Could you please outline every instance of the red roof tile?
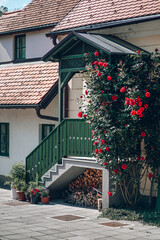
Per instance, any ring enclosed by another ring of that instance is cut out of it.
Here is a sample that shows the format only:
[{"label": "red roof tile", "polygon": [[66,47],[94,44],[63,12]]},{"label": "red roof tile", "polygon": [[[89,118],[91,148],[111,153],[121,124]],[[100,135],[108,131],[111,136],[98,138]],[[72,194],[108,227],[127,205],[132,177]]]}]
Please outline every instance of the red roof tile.
[{"label": "red roof tile", "polygon": [[81,0],[69,13],[69,14],[65,16],[62,20],[53,30],[54,31],[60,31],[77,27],[85,26],[95,24],[108,22],[113,21],[126,19],[133,18],[150,15],[156,14],[160,14],[160,0],[104,0]]},{"label": "red roof tile", "polygon": [[79,0],[34,0],[29,4],[24,8],[24,9],[4,14],[0,19],[0,33],[4,33],[6,32],[19,30],[29,28],[42,26],[47,25],[51,25],[55,24],[61,20],[75,5]]},{"label": "red roof tile", "polygon": [[53,86],[57,82],[58,78],[58,63],[37,63],[35,64],[23,65],[8,67],[1,67],[0,70],[0,105],[36,105],[43,99],[46,94]]}]

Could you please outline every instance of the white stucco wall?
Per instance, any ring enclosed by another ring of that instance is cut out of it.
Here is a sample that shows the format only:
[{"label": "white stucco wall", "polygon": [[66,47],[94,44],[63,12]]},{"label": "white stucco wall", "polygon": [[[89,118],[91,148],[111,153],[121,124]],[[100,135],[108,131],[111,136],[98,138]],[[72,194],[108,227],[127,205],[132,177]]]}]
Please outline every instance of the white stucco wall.
[{"label": "white stucco wall", "polygon": [[78,112],[80,111],[79,108],[78,100],[83,93],[84,77],[82,73],[76,73],[70,81],[69,80],[68,87],[69,91],[68,92],[68,117],[71,118],[78,118]]},{"label": "white stucco wall", "polygon": [[9,35],[5,36],[1,36],[0,39],[0,62],[10,61],[13,60],[13,37]]},{"label": "white stucco wall", "polygon": [[[26,34],[26,59],[41,57],[45,55],[53,46],[52,40],[49,38],[47,38],[45,34],[49,32],[52,28],[50,28],[48,29],[42,30],[29,32],[25,33],[17,34],[17,35]],[[16,35],[12,35],[8,35],[0,36],[0,63],[14,60],[14,46],[15,42],[14,40]]]},{"label": "white stucco wall", "polygon": [[26,57],[27,59],[30,58],[42,57],[43,56],[53,47],[52,39],[49,38],[44,35],[49,32],[52,29],[48,29],[46,30],[37,31],[31,32],[26,34]]},{"label": "white stucco wall", "polygon": [[[26,156],[39,144],[39,133],[40,135],[39,129],[40,129],[39,125],[42,124],[53,124],[57,125],[58,123],[54,121],[51,121],[38,118],[34,109],[1,109],[0,112],[0,122],[4,122],[9,123],[9,157],[4,157],[0,156],[0,175],[4,175],[8,174],[13,164],[17,162],[24,161],[25,161]],[[56,97],[49,105],[46,110],[41,111],[41,115],[42,114],[58,117],[58,96],[56,96]]]}]

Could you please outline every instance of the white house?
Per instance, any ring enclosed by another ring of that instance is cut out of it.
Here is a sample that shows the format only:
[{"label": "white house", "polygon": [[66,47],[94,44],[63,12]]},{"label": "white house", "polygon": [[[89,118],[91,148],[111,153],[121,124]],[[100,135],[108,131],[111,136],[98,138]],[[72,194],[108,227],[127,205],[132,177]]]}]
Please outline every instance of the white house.
[{"label": "white house", "polygon": [[34,0],[23,9],[5,13],[0,19],[0,88],[1,90],[0,97],[0,171],[1,180],[3,183],[3,176],[8,174],[13,164],[17,162],[24,161],[26,157],[58,123],[58,98],[57,94],[58,90],[57,84],[58,76],[58,63],[44,63],[41,59],[43,55],[53,47],[54,40],[49,37],[47,39],[46,34],[68,13],[78,0],[71,1],[71,0],[56,1]]}]

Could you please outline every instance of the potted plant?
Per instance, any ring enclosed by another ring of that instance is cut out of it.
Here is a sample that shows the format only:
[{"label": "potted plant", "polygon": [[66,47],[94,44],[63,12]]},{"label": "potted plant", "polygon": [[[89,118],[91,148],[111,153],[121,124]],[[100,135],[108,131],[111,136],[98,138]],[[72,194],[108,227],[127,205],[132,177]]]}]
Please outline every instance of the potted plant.
[{"label": "potted plant", "polygon": [[32,188],[32,190],[30,192],[31,204],[37,204],[38,203],[39,195],[39,191],[40,193],[39,189],[35,188]]},{"label": "potted plant", "polygon": [[29,185],[26,185],[25,196],[27,202],[30,202],[31,200],[30,195],[30,190],[31,192],[30,187]]},{"label": "potted plant", "polygon": [[18,195],[18,200],[20,201],[24,201],[25,199],[25,194],[26,186],[27,186],[25,181],[23,180],[15,179],[14,183],[15,181],[16,191]]},{"label": "potted plant", "polygon": [[49,194],[49,190],[46,188],[44,187],[40,189],[41,203],[44,204],[49,204],[50,197]]},{"label": "potted plant", "polygon": [[22,163],[17,163],[13,165],[9,174],[9,175],[6,176],[7,180],[5,183],[5,185],[9,185],[11,188],[11,198],[14,199],[18,199],[18,196],[16,190],[16,186],[18,182],[19,181],[23,181],[25,182],[26,175],[25,172],[25,168],[24,163],[20,162]]}]

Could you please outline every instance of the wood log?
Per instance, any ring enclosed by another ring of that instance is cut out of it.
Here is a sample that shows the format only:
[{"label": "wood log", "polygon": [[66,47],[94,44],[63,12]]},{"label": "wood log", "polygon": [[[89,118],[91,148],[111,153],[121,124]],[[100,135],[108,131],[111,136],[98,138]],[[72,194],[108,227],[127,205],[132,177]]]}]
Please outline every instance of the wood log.
[{"label": "wood log", "polygon": [[88,206],[96,208],[98,203],[98,198],[102,196],[99,194],[94,189],[90,188],[93,187],[99,190],[100,191],[102,191],[102,170],[91,169],[87,169],[85,172],[76,179],[69,184],[68,187],[65,192],[66,201],[70,203],[82,206]]}]

